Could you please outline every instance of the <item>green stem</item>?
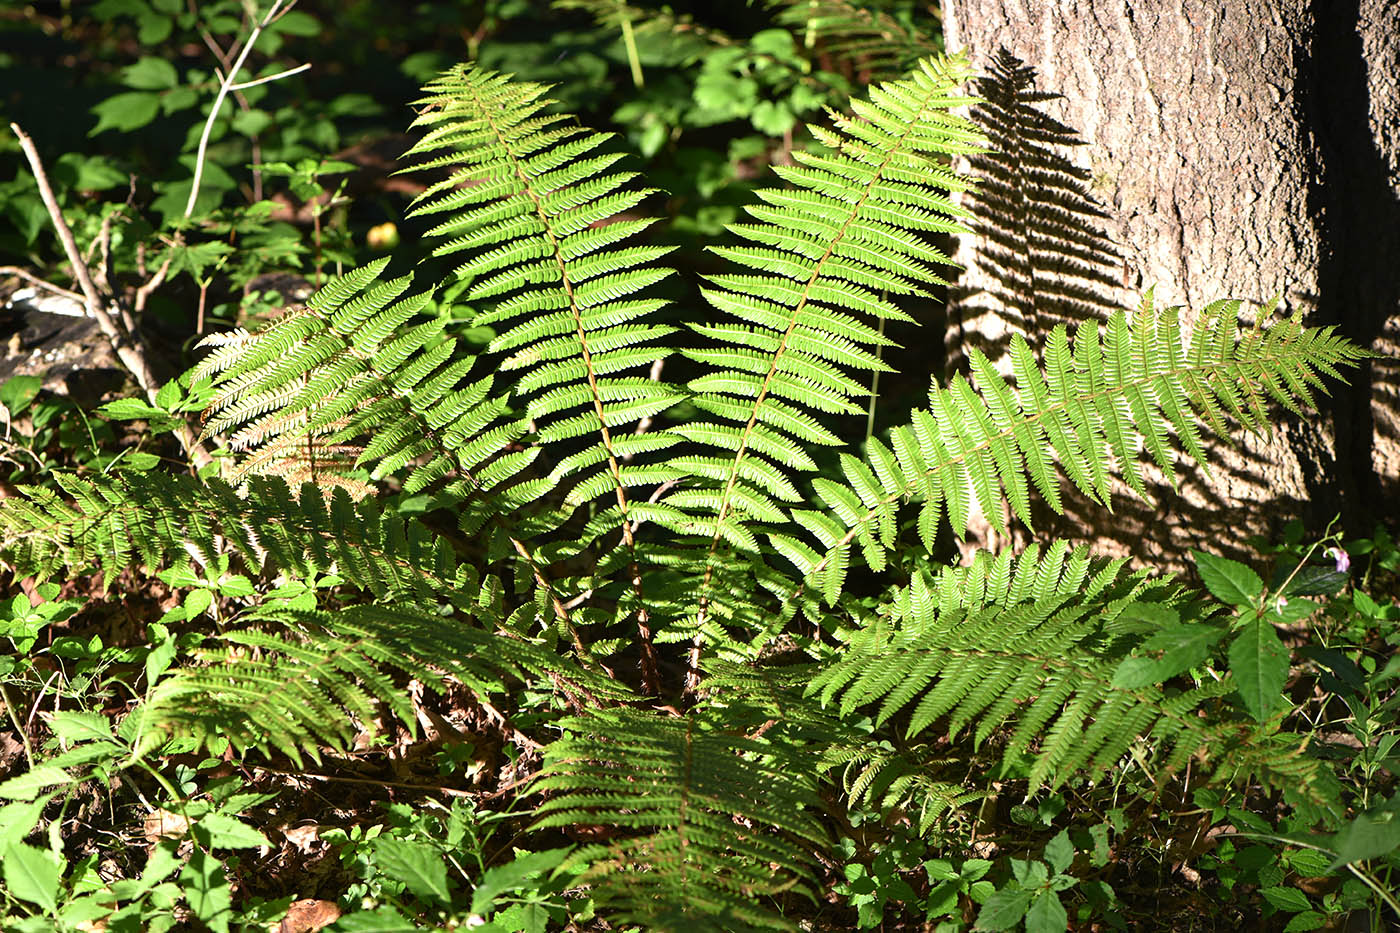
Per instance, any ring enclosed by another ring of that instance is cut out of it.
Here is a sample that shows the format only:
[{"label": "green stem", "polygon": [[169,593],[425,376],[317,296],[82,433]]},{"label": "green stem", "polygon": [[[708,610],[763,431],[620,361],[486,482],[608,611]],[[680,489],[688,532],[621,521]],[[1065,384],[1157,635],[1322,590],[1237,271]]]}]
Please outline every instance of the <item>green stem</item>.
[{"label": "green stem", "polygon": [[625,0],[618,0],[620,25],[623,39],[626,49],[633,83],[636,88],[641,89],[644,85],[644,77],[639,57],[630,15]]}]

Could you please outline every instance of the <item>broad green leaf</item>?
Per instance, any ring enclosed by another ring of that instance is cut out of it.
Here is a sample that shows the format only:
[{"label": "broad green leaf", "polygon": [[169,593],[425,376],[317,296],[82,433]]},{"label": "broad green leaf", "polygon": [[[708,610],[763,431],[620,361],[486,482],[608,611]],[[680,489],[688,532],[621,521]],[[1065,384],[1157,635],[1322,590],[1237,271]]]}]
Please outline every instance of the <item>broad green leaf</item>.
[{"label": "broad green leaf", "polygon": [[446,870],[441,854],[432,846],[381,836],[374,843],[375,861],[381,870],[404,883],[407,888],[417,896],[445,903],[451,899],[447,885]]},{"label": "broad green leaf", "polygon": [[1065,933],[1068,927],[1068,919],[1067,912],[1056,893],[1048,890],[1038,894],[1025,915],[1025,933]]},{"label": "broad green leaf", "polygon": [[1259,722],[1266,721],[1280,703],[1282,691],[1289,673],[1289,653],[1279,638],[1272,624],[1266,620],[1256,617],[1238,632],[1229,650],[1229,665],[1246,710]]},{"label": "broad green leaf", "polygon": [[1199,574],[1208,590],[1218,599],[1232,606],[1241,607],[1253,605],[1263,590],[1263,581],[1253,570],[1236,561],[1193,549],[1192,554]]},{"label": "broad green leaf", "polygon": [[1310,909],[1311,905],[1306,895],[1295,888],[1277,886],[1263,888],[1260,893],[1273,907],[1295,913]]},{"label": "broad green leaf", "polygon": [[1070,842],[1067,831],[1063,830],[1046,844],[1044,851],[1044,860],[1058,873],[1064,873],[1072,864],[1075,852],[1073,844]]},{"label": "broad green leaf", "polygon": [[1202,663],[1209,657],[1210,651],[1226,634],[1224,629],[1217,626],[1195,624],[1171,624],[1143,643],[1140,650],[1147,651],[1163,650],[1161,658],[1138,656],[1125,658],[1116,669],[1112,682],[1113,686],[1122,689],[1134,689],[1163,682]]},{"label": "broad green leaf", "polygon": [[45,795],[33,801],[16,802],[0,807],[0,852],[9,844],[21,842],[33,831],[39,820],[45,807],[54,795]]},{"label": "broad green leaf", "polygon": [[213,848],[254,848],[271,845],[266,837],[257,829],[221,812],[211,812],[199,819],[195,830],[207,834],[207,845]]},{"label": "broad green leaf", "polygon": [[165,419],[169,417],[168,413],[147,403],[143,400],[134,398],[122,398],[107,403],[97,408],[97,413],[105,417],[116,420],[142,420]]},{"label": "broad green leaf", "polygon": [[1329,867],[1332,871],[1347,864],[1387,855],[1400,847],[1400,812],[1392,809],[1360,814],[1332,838],[1337,856]]},{"label": "broad green leaf", "polygon": [[17,375],[7,380],[0,387],[0,401],[8,410],[12,417],[17,416],[25,410],[37,395],[42,385],[42,377],[31,375]]},{"label": "broad green leaf", "polygon": [[31,800],[47,787],[72,783],[72,779],[63,769],[45,765],[40,765],[25,773],[0,783],[0,798],[19,800]]},{"label": "broad green leaf", "polygon": [[13,843],[0,854],[0,859],[3,863],[3,877],[8,893],[12,896],[39,906],[48,912],[54,911],[58,902],[58,892],[65,864],[49,850],[41,849],[22,843]]},{"label": "broad green leaf", "polygon": [[572,850],[571,846],[524,854],[507,864],[489,869],[484,873],[472,896],[471,909],[473,913],[485,915],[491,908],[496,898],[504,893],[516,890],[530,877],[557,867]]},{"label": "broad green leaf", "polygon": [[392,907],[383,906],[373,911],[364,911],[350,914],[342,917],[334,924],[327,928],[327,933],[415,933],[422,928],[405,918]]},{"label": "broad green leaf", "polygon": [[160,97],[158,93],[146,91],[132,91],[115,95],[105,100],[92,108],[92,112],[98,117],[98,124],[87,134],[94,137],[108,129],[127,131],[137,129],[149,123],[156,117],[159,107]]},{"label": "broad green leaf", "polygon": [[122,74],[123,82],[129,87],[141,90],[159,91],[174,87],[179,81],[178,73],[173,65],[165,59],[145,56],[136,63],[123,69]]},{"label": "broad green leaf", "polygon": [[199,847],[194,847],[188,863],[178,877],[187,902],[195,917],[216,933],[228,933],[232,912],[232,893],[222,863]]},{"label": "broad green leaf", "polygon": [[50,726],[60,739],[69,743],[99,739],[110,739],[112,735],[110,721],[99,713],[62,711],[51,715]]},{"label": "broad green leaf", "polygon": [[1020,888],[1012,890],[998,890],[986,900],[978,914],[974,929],[981,931],[999,931],[1010,930],[1017,927],[1029,907],[1035,891]]}]

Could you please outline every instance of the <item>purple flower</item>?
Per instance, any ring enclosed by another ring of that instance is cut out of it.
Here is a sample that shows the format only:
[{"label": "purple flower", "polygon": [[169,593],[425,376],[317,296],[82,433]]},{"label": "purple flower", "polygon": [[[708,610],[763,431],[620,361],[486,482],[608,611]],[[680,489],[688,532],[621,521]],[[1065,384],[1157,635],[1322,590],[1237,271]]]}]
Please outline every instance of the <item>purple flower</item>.
[{"label": "purple flower", "polygon": [[1339,546],[1329,547],[1323,554],[1334,559],[1336,572],[1340,573],[1344,573],[1348,572],[1350,565],[1350,558],[1348,553],[1344,549]]}]

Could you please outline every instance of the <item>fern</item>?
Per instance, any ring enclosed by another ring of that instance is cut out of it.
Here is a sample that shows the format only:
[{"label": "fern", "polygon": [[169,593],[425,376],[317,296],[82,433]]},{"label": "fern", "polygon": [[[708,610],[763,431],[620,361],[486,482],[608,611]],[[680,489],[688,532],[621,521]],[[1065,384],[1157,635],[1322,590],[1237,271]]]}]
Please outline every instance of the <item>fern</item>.
[{"label": "fern", "polygon": [[[965,733],[1036,787],[1100,774],[1128,755],[1172,771],[1197,754],[1217,755],[1219,775],[1322,786],[1314,761],[1289,740],[1240,723],[1221,701],[1233,685],[1141,663],[1177,625],[1217,625],[1174,588],[1059,543],[936,570],[929,557],[942,524],[963,535],[973,506],[1030,524],[1032,496],[1060,508],[1062,473],[1089,497],[1108,505],[1116,482],[1145,495],[1144,461],[1173,480],[1176,451],[1204,463],[1204,433],[1268,429],[1271,403],[1296,411],[1363,353],[1332,333],[1289,320],[1240,330],[1234,301],[1209,306],[1185,343],[1176,311],[1152,307],[1048,336],[1040,359],[1024,339],[1012,342],[1013,379],[974,352],[970,378],[931,387],[928,408],[821,477],[812,450],[836,447],[882,361],[886,323],[913,320],[898,301],[926,298],[948,260],[925,237],[966,229],[950,194],[968,187],[944,162],[983,143],[957,108],[964,63],[925,59],[908,78],[878,85],[793,158],[716,253],[738,268],[709,275],[703,295],[717,314],[689,321],[684,339],[650,290],[670,274],[633,212],[646,198],[600,135],[549,111],[544,89],[474,67],[453,68],[424,91],[414,171],[446,171],[416,203],[476,325],[496,330],[480,361],[450,331],[451,310],[380,261],[345,274],[262,330],[214,336],[195,375],[214,382],[205,435],[228,439],[228,481],[153,473],[68,474],[0,501],[0,551],[15,574],[54,575],[242,563],[259,589],[185,665],[156,684],[138,721],[202,745],[302,757],[342,748],[385,707],[412,727],[415,717],[403,683],[460,684],[480,698],[519,688],[555,692],[571,709],[536,781],[535,831],[582,828],[595,840],[571,856],[606,921],[662,931],[785,927],[783,908],[815,891],[815,856],[825,845],[823,779],[836,771],[844,800],[913,815],[920,833],[983,792],[942,775],[929,737]],[[840,4],[817,0],[790,5],[823,43],[892,27]],[[334,574],[343,581],[319,611],[282,601],[276,582]],[[407,517],[387,491],[430,494],[435,520],[452,514],[458,533]],[[683,389],[650,377],[652,364],[680,352],[698,372]],[[608,654],[641,658],[640,692],[600,667]],[[852,39],[847,51],[874,69],[884,53]],[[856,588],[846,578],[856,550],[870,571]],[[704,414],[666,426],[680,400]],[[635,641],[604,627],[635,620]]]},{"label": "fern", "polygon": [[777,0],[776,22],[787,26],[800,35],[808,49],[816,48],[878,77],[900,74],[915,66],[918,60],[941,52],[941,44],[887,12],[867,3],[852,3],[847,0]]},{"label": "fern", "polygon": [[550,746],[543,775],[531,789],[549,796],[537,807],[538,827],[591,826],[626,836],[615,843],[587,847],[575,857],[592,866],[583,878],[594,885],[594,899],[614,910],[619,920],[650,930],[688,931],[791,927],[755,902],[790,891],[811,897],[802,880],[810,873],[806,848],[823,843],[824,832],[812,812],[819,804],[806,756],[784,745],[784,728],[741,704],[696,709],[681,717],[668,717],[632,710],[601,711],[561,722],[568,735]]},{"label": "fern", "polygon": [[311,612],[272,605],[242,614],[233,630],[223,632],[217,640],[228,647],[206,649],[199,654],[200,666],[162,681],[150,698],[145,723],[191,738],[215,752],[225,740],[240,752],[251,749],[285,754],[300,766],[304,753],[319,761],[321,744],[343,752],[356,732],[374,721],[382,702],[412,731],[417,721],[408,695],[391,675],[396,672],[440,692],[449,678],[482,698],[505,690],[507,679],[550,683],[580,704],[625,700],[631,695],[612,681],[578,668],[537,644],[461,625],[460,621],[411,604],[351,606],[335,612]]},{"label": "fern", "polygon": [[959,230],[959,210],[936,189],[956,190],[964,184],[935,161],[938,155],[976,149],[977,135],[948,110],[962,102],[955,92],[964,65],[929,61],[908,80],[873,87],[869,101],[853,104],[857,119],[834,116],[836,129],[811,128],[825,148],[815,153],[795,153],[796,166],[774,168],[793,188],[758,191],[762,204],[748,209],[757,223],[732,225],[730,230],[753,245],[715,247],[713,251],[752,272],[710,276],[705,298],[727,317],[722,323],[691,325],[712,347],[685,351],[687,356],[713,370],[689,383],[693,404],[717,419],[676,427],[676,432],[721,454],[672,458],[693,479],[689,486],[659,500],[667,524],[708,536],[694,620],[697,637],[690,668],[695,672],[714,597],[725,595],[714,580],[723,546],[742,552],[759,550],[750,522],[781,522],[784,506],[802,499],[786,468],[814,469],[807,447],[840,443],[819,416],[863,413],[852,400],[866,392],[846,371],[877,372],[888,368],[872,350],[890,342],[867,321],[912,320],[885,295],[924,295],[923,285],[941,282],[932,267],[948,261],[917,234]]},{"label": "fern", "polygon": [[99,571],[107,584],[124,568],[137,565],[151,571],[199,563],[208,567],[229,551],[239,555],[248,569],[272,575],[284,573],[303,579],[330,572],[377,598],[450,599],[469,600],[476,580],[443,537],[415,521],[385,512],[373,498],[357,503],[341,490],[327,499],[320,488],[307,484],[297,493],[278,478],[253,478],[241,497],[235,489],[215,479],[202,484],[187,476],[153,472],[121,472],[83,477],[57,473],[54,478],[71,502],[42,487],[24,488],[25,498],[12,498],[0,512],[0,546],[17,574],[45,577]]},{"label": "fern", "polygon": [[1011,347],[1015,383],[999,375],[985,356],[974,351],[971,363],[977,387],[957,376],[948,388],[932,386],[927,410],[916,411],[910,424],[892,431],[889,445],[872,439],[865,460],[843,455],[844,483],[818,478],[813,489],[826,511],[795,512],[793,518],[819,540],[822,552],[789,535],[774,535],[772,541],[830,601],[840,591],[854,541],[871,569],[881,570],[897,536],[900,504],[907,499],[920,501],[917,529],[931,551],[943,515],[961,536],[974,503],[1003,531],[999,502],[1004,494],[1014,516],[1031,524],[1031,487],[1057,512],[1062,507],[1057,465],[1086,496],[1108,505],[1111,477],[1121,477],[1133,492],[1146,496],[1140,450],[1174,483],[1174,454],[1168,442],[1173,433],[1186,454],[1209,468],[1201,441],[1201,426],[1227,438],[1227,417],[1254,432],[1268,429],[1270,401],[1297,412],[1322,385],[1321,374],[1333,376],[1363,354],[1330,329],[1305,329],[1297,317],[1264,328],[1240,329],[1236,322],[1239,301],[1216,302],[1204,310],[1188,346],[1182,346],[1176,309],[1154,310],[1149,293],[1136,315],[1115,314],[1105,325],[1081,325],[1073,340],[1062,326],[1047,337],[1042,368],[1024,339],[1014,338]]},{"label": "fern", "polygon": [[[352,451],[355,466],[373,466],[373,479],[404,469],[403,490],[409,494],[432,487],[454,500],[473,500],[491,492],[500,497],[537,455],[537,450],[505,450],[524,430],[522,422],[508,418],[505,400],[491,397],[492,377],[467,381],[474,360],[459,351],[454,339],[442,336],[443,318],[412,323],[431,297],[429,292],[406,296],[412,277],[376,281],[389,260],[380,260],[329,282],[308,301],[252,335],[241,330],[205,339],[213,351],[193,372],[195,378],[213,377],[216,393],[207,414],[206,435],[232,431],[230,448],[254,452],[241,460],[234,477],[268,473],[330,482],[327,476],[340,474]],[[462,510],[462,528],[473,532],[494,512],[468,506]],[[514,488],[515,501],[528,502],[539,490],[539,481]]]},{"label": "fern", "polygon": [[1063,544],[1043,554],[1034,545],[1014,560],[1008,551],[995,560],[984,556],[971,567],[946,570],[931,582],[921,574],[899,592],[890,617],[854,635],[848,650],[812,680],[810,692],[827,702],[838,699],[842,715],[860,706],[874,705],[877,726],[903,713],[905,736],[915,737],[946,716],[950,735],[976,723],[973,741],[980,743],[1008,723],[1015,723],[1002,756],[1012,759],[1030,752],[1030,787],[1061,783],[1070,773],[1104,771],[1147,733],[1164,746],[1166,766],[1177,769],[1214,735],[1196,716],[1197,707],[1232,690],[1229,684],[1215,684],[1173,694],[1152,686],[1126,688],[1115,685],[1114,673],[1134,642],[1131,621],[1139,603],[1170,607],[1159,592],[1154,599],[1141,574],[1121,579],[1121,562],[1093,565],[1082,548],[1071,554]]}]

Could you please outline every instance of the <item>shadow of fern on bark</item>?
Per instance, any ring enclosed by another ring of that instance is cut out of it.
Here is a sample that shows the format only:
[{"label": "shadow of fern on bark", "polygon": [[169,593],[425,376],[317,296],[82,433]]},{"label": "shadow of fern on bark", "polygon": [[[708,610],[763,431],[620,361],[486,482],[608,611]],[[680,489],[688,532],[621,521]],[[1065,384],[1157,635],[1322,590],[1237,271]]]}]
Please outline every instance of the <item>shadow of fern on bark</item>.
[{"label": "shadow of fern on bark", "polygon": [[1103,319],[1120,307],[1113,296],[1122,288],[1123,257],[1102,226],[1108,215],[1090,191],[1091,173],[1071,163],[1062,150],[1085,144],[1076,131],[1049,116],[1040,106],[1062,95],[1035,89],[1036,71],[1002,47],[992,63],[990,73],[976,82],[976,96],[982,99],[969,115],[990,141],[990,151],[968,160],[978,188],[964,197],[976,243],[970,267],[976,275],[963,274],[950,290],[949,371],[967,371],[968,352],[975,347],[995,363],[1003,361],[1011,334],[1019,333],[1037,341],[1055,325]]}]

